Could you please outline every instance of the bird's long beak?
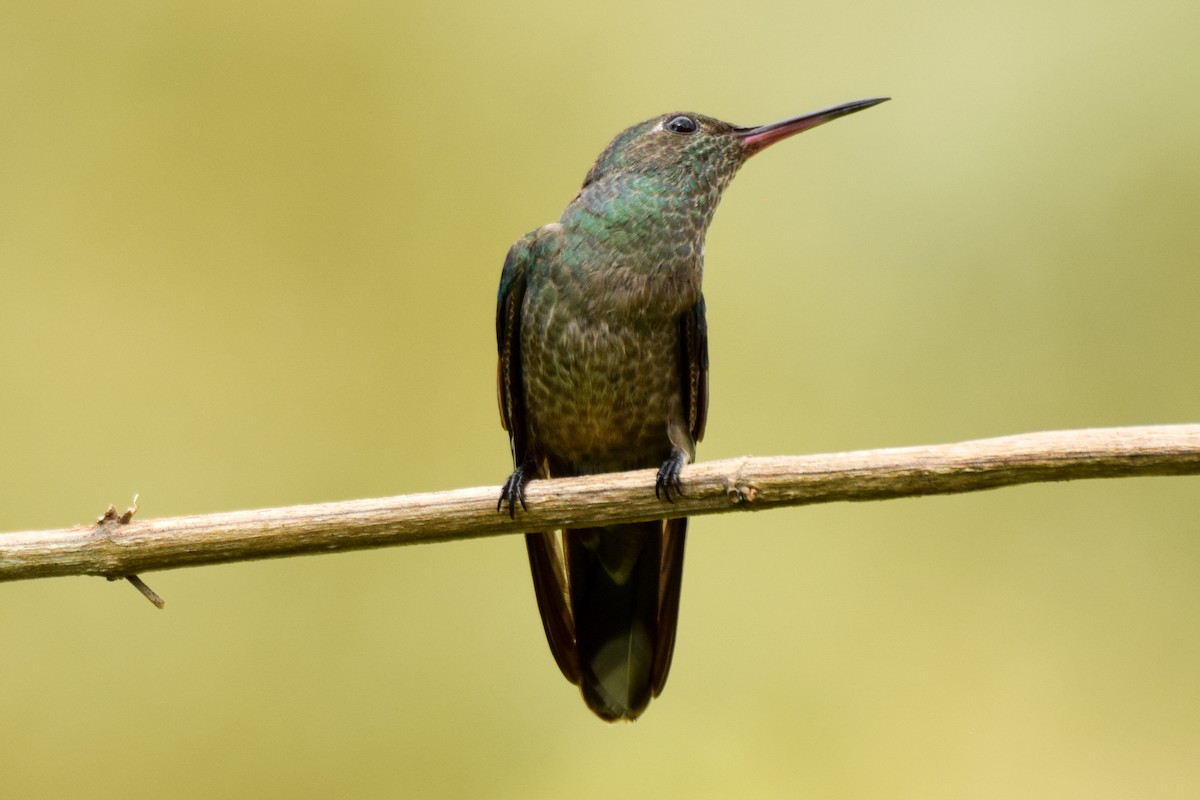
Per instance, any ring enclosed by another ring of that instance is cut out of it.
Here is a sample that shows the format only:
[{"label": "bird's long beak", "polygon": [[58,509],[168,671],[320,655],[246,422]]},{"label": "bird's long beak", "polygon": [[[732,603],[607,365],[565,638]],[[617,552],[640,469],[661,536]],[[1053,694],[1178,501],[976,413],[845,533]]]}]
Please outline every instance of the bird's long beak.
[{"label": "bird's long beak", "polygon": [[845,103],[765,125],[749,128],[736,128],[734,134],[751,155],[778,141],[820,125],[832,120],[879,104],[889,99],[885,97],[860,100]]}]

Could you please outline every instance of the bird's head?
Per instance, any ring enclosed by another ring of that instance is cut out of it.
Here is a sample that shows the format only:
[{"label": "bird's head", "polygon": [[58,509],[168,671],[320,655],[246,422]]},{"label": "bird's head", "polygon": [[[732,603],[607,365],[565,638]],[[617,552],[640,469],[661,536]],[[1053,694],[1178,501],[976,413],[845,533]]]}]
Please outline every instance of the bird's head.
[{"label": "bird's head", "polygon": [[660,174],[669,180],[674,177],[704,184],[725,184],[748,157],[776,142],[834,119],[881,103],[888,98],[874,98],[847,103],[757,127],[739,127],[710,117],[688,112],[672,112],[641,122],[620,133],[603,152],[585,179],[584,186],[617,174],[632,173]]}]

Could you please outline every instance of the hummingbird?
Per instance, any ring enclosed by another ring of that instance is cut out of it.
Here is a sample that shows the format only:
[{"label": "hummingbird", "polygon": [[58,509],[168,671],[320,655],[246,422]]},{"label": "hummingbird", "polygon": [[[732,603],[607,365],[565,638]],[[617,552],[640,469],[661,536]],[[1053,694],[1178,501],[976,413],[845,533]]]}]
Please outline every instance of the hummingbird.
[{"label": "hummingbird", "polygon": [[[708,361],[705,303],[701,288],[705,234],[724,190],[745,161],[773,143],[889,99],[875,98],[845,103],[762,126],[740,127],[689,111],[669,113],[640,122],[617,135],[598,158],[559,220],[535,229],[513,244],[504,262],[497,299],[498,390],[501,422],[508,434],[515,468],[504,484],[497,507],[515,518],[517,506],[526,507],[525,488],[530,480],[657,467],[654,494],[669,504],[685,492],[680,475],[704,434],[708,407]],[[524,534],[536,601],[552,655],[566,679],[580,688],[587,706],[604,721],[635,720],[664,688],[675,644],[687,524],[686,517],[665,520],[586,528]]]}]

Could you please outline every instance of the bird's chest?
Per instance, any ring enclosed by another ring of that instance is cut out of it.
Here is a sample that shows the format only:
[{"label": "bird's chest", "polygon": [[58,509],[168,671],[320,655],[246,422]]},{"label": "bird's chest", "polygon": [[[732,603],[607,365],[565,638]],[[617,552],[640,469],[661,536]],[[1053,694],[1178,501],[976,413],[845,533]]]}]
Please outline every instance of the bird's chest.
[{"label": "bird's chest", "polygon": [[668,427],[681,416],[678,324],[669,317],[647,314],[630,318],[589,314],[585,305],[563,298],[561,292],[532,292],[527,296],[522,325],[521,354],[530,432],[542,453],[571,466],[573,471],[588,472],[658,465],[671,451]]}]

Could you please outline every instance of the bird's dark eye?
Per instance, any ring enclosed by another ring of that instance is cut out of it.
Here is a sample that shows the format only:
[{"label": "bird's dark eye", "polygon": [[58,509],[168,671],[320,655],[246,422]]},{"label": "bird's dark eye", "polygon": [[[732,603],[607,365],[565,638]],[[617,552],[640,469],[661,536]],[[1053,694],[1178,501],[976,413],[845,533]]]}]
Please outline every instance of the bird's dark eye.
[{"label": "bird's dark eye", "polygon": [[697,123],[692,119],[686,116],[676,116],[665,123],[665,128],[672,132],[680,134],[690,134],[696,132],[698,128]]}]

